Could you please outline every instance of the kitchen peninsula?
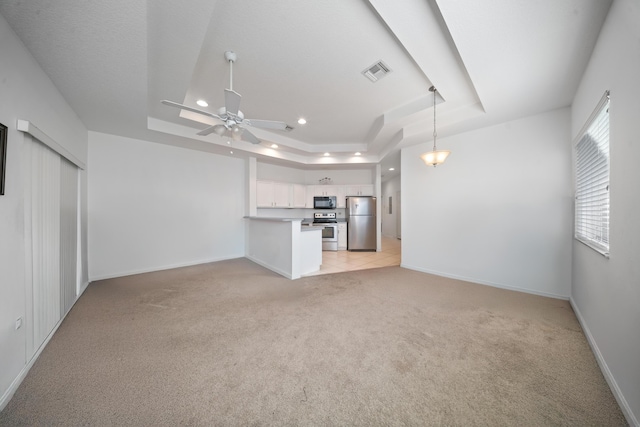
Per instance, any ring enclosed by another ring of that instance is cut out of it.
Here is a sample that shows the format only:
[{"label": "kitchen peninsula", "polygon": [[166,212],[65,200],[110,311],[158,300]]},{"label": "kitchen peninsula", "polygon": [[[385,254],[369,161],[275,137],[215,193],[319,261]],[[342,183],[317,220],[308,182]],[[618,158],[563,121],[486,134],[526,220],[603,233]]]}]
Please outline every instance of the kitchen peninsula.
[{"label": "kitchen peninsula", "polygon": [[246,247],[245,256],[249,259],[279,274],[291,279],[297,279],[304,275],[312,273],[319,270],[322,263],[322,227],[302,225],[303,218],[277,218],[250,216],[245,216],[247,223],[245,230]]}]

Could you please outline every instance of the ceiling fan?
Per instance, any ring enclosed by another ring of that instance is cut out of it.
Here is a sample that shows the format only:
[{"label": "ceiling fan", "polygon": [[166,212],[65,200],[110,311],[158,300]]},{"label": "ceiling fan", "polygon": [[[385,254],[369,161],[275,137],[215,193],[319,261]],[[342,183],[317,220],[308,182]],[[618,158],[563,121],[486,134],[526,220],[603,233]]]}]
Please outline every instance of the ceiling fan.
[{"label": "ceiling fan", "polygon": [[278,130],[286,130],[290,129],[286,123],[278,121],[273,121],[253,119],[246,119],[243,113],[239,109],[241,99],[241,95],[233,90],[233,64],[237,58],[236,52],[228,51],[225,54],[225,59],[229,62],[230,68],[230,82],[229,89],[225,89],[225,106],[220,108],[217,114],[191,107],[168,100],[161,100],[163,104],[193,112],[217,119],[224,123],[207,127],[196,134],[204,136],[214,133],[220,136],[224,136],[231,137],[234,141],[243,140],[255,144],[259,144],[260,140],[243,126],[251,126],[259,128]]}]

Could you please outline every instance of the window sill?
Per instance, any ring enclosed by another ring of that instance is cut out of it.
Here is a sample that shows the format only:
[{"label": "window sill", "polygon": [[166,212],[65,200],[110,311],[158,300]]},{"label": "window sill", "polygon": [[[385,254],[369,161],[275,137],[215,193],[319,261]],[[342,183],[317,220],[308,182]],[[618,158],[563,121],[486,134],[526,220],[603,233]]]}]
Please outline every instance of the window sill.
[{"label": "window sill", "polygon": [[609,253],[609,251],[599,247],[595,245],[588,241],[578,238],[579,237],[574,237],[575,240],[581,243],[595,251],[601,255],[608,259],[610,258]]}]

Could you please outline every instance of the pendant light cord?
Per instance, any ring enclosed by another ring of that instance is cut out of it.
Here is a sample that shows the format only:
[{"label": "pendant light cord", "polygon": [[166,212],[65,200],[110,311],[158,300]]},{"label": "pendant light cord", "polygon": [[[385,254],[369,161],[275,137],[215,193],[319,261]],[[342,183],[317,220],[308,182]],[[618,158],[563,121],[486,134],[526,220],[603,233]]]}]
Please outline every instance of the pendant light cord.
[{"label": "pendant light cord", "polygon": [[443,163],[450,153],[450,151],[448,150],[437,151],[437,132],[436,113],[437,95],[436,97],[437,90],[434,85],[429,88],[429,91],[433,92],[433,150],[430,152],[424,153],[421,157],[425,164],[435,167],[438,165]]},{"label": "pendant light cord", "polygon": [[433,86],[434,102],[433,106],[434,110],[434,124],[433,135],[434,141],[433,152],[437,151],[436,148],[437,131],[436,130],[436,95],[437,89]]}]

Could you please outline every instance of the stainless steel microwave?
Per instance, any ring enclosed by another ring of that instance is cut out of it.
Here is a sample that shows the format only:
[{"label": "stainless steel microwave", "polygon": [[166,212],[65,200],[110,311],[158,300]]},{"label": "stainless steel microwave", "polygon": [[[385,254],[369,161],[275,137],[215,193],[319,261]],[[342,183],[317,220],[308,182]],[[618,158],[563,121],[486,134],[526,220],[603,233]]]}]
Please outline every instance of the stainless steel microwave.
[{"label": "stainless steel microwave", "polygon": [[336,196],[314,196],[314,209],[336,209],[337,203]]}]

